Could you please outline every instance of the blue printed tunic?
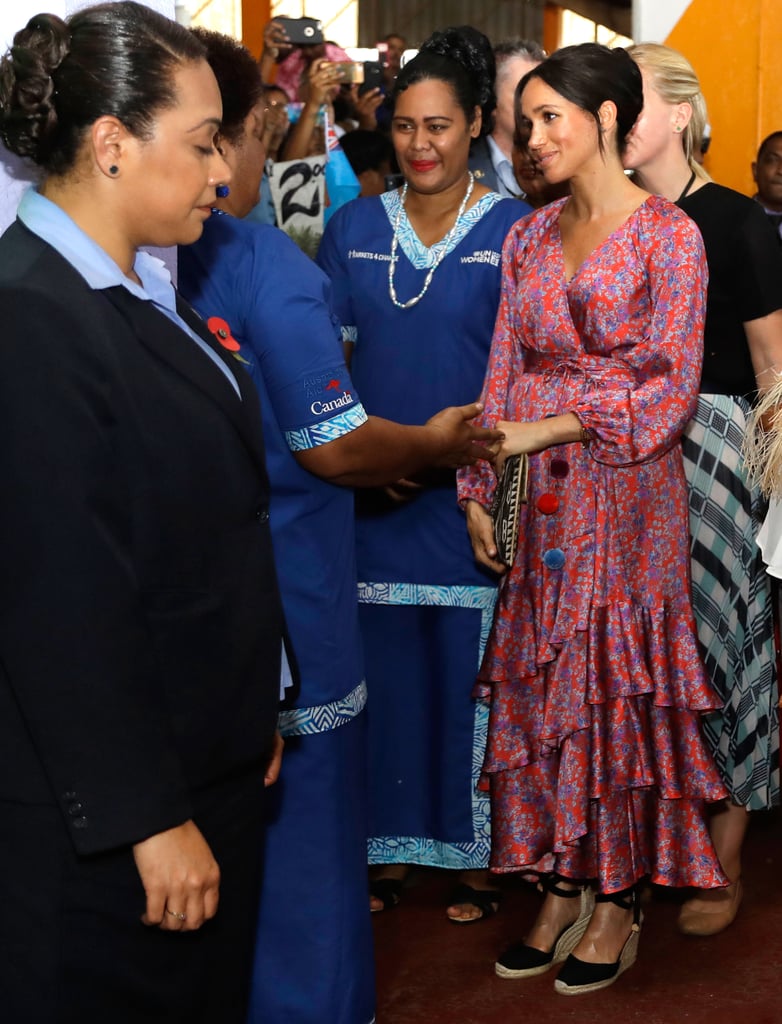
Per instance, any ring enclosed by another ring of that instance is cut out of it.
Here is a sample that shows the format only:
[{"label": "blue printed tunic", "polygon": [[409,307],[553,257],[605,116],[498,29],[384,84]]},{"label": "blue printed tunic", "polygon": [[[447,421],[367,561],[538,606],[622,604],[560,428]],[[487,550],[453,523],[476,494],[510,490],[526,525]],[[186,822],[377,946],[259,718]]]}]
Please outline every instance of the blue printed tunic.
[{"label": "blue printed tunic", "polygon": [[316,709],[328,704],[327,718],[360,686],[362,678],[356,617],[353,492],[321,480],[299,466],[291,453],[326,443],[362,425],[367,416],[345,366],[337,321],[330,312],[328,280],[285,235],[274,228],[246,223],[227,216],[212,216],[199,243],[179,250],[180,290],[207,321],[217,316],[226,322],[239,349],[236,354],[260,391],[268,469],[272,484],[271,525],[284,605],[302,677],[301,693],[294,699],[296,709],[313,709],[311,713],[284,717],[294,731],[316,732],[330,726],[329,721],[318,722]]},{"label": "blue printed tunic", "polygon": [[[367,418],[344,363],[338,324],[331,311],[329,282],[320,270],[278,229],[214,214],[206,223],[200,241],[179,251],[179,289],[250,373],[260,394],[267,467],[271,483],[271,528],[282,599],[301,675],[301,692],[287,699],[279,721],[287,742],[280,781],[270,792],[273,807],[266,833],[266,853],[249,1024],[322,1024],[369,1024],[374,1018],[373,949],[366,888],[366,849],[365,698],[357,616],[353,492],[326,482],[299,467],[293,453],[333,441],[363,424]],[[325,904],[334,910],[323,916]]]},{"label": "blue printed tunic", "polygon": [[[415,862],[465,868],[486,866],[489,849],[488,800],[475,787],[485,742],[486,708],[473,703],[471,692],[496,598],[496,578],[475,563],[451,474],[427,475],[423,490],[407,505],[368,511],[357,520],[360,612],[369,696],[370,764],[370,860],[374,862]],[[480,393],[499,299],[502,243],[512,224],[530,209],[525,204],[488,193],[462,217],[452,237],[428,249],[420,243],[400,205],[400,196],[393,191],[377,198],[356,200],[336,213],[323,238],[318,260],[333,281],[336,308],[347,339],[356,342],[350,369],[368,413],[411,424],[422,423],[443,407],[474,402]],[[399,256],[393,281],[401,303],[418,294],[442,247],[447,248],[420,303],[401,310],[390,300],[388,280],[392,234],[399,217]]]}]

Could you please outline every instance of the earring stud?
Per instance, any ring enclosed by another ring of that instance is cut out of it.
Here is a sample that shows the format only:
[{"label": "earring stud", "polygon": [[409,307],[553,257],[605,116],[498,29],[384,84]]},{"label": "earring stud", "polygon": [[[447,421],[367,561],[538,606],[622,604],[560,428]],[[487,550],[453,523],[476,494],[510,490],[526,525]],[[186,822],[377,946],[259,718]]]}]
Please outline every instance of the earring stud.
[{"label": "earring stud", "polygon": [[216,194],[217,198],[226,198],[230,194],[230,190],[229,186],[225,185],[216,185]]},{"label": "earring stud", "polygon": [[117,165],[111,165],[109,168],[109,174],[114,175],[118,174],[119,169]]}]

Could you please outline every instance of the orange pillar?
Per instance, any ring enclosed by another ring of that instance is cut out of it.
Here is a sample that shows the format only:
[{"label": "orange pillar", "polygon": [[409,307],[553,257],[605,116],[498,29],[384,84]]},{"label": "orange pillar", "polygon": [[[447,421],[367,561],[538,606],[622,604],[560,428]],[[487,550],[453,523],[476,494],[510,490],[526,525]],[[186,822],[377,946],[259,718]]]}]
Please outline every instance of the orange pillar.
[{"label": "orange pillar", "polygon": [[782,51],[782,0],[761,0],[760,38],[758,88],[758,112],[757,139],[758,143],[773,131],[782,130],[782,83],[780,79],[779,56]]},{"label": "orange pillar", "polygon": [[543,32],[542,45],[546,52],[551,54],[560,46],[562,18],[562,7],[558,4],[550,3],[546,3],[543,12]]},{"label": "orange pillar", "polygon": [[260,57],[263,47],[263,29],[271,18],[271,0],[242,0],[242,42],[255,56]]},{"label": "orange pillar", "polygon": [[726,4],[717,0],[693,0],[671,32],[666,43],[684,54],[696,69],[707,104],[713,139],[705,164],[715,181],[750,195],[755,191],[750,169],[760,141],[773,130],[782,130],[782,93],[780,89],[779,54],[782,49],[782,0],[744,0],[740,3]]}]

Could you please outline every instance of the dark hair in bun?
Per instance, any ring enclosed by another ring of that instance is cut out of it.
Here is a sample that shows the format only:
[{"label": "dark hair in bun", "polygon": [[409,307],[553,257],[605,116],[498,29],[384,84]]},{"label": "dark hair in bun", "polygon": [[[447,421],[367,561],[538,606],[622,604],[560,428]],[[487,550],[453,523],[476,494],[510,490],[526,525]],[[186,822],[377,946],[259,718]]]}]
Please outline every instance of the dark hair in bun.
[{"label": "dark hair in bun", "polygon": [[124,0],[83,8],[65,21],[52,14],[37,14],[15,36],[11,47],[0,61],[0,137],[10,151],[30,159],[50,174],[62,174],[73,167],[85,132],[101,115],[114,115],[138,138],[149,138],[157,112],[177,102],[172,74],[180,64],[204,58],[204,48],[188,30],[140,3]]},{"label": "dark hair in bun", "polygon": [[473,122],[475,108],[480,107],[482,114],[481,136],[492,131],[496,99],[494,84],[496,70],[494,54],[488,38],[472,26],[461,26],[434,32],[422,45],[416,57],[404,66],[397,77],[393,93],[394,100],[410,86],[425,80],[440,80],[450,85],[469,124]]},{"label": "dark hair in bun", "polygon": [[220,133],[231,144],[238,145],[243,137],[245,121],[264,93],[258,61],[244,45],[227,35],[195,26],[190,31],[204,45],[207,60],[217,80],[221,95],[223,110]]},{"label": "dark hair in bun", "polygon": [[[563,48],[555,52],[521,79],[516,91],[516,103],[517,109],[524,88],[531,78],[538,77],[560,95],[591,115],[600,129],[599,107],[606,101],[614,102],[617,112],[617,147],[620,154],[643,106],[643,89],[640,69],[623,48],[611,49],[598,43],[584,43]],[[598,130],[598,140],[601,152],[603,148],[603,136]]]}]

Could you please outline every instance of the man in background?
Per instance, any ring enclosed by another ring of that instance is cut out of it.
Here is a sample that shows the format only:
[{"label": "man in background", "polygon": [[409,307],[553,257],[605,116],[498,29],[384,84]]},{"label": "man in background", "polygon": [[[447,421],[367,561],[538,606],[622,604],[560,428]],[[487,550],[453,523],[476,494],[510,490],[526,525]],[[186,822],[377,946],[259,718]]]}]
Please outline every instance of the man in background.
[{"label": "man in background", "polygon": [[515,122],[514,109],[514,95],[517,84],[526,73],[545,59],[546,53],[536,42],[520,39],[509,39],[496,44],[494,48],[496,67],[495,89],[497,97],[494,128],[490,134],[476,141],[473,145],[470,158],[470,168],[482,184],[506,197],[524,198],[524,193],[514,177],[512,155]]},{"label": "man in background", "polygon": [[764,139],[759,148],[756,160],[751,166],[753,176],[757,189],[754,199],[762,206],[773,225],[782,245],[782,130],[772,133]]}]

